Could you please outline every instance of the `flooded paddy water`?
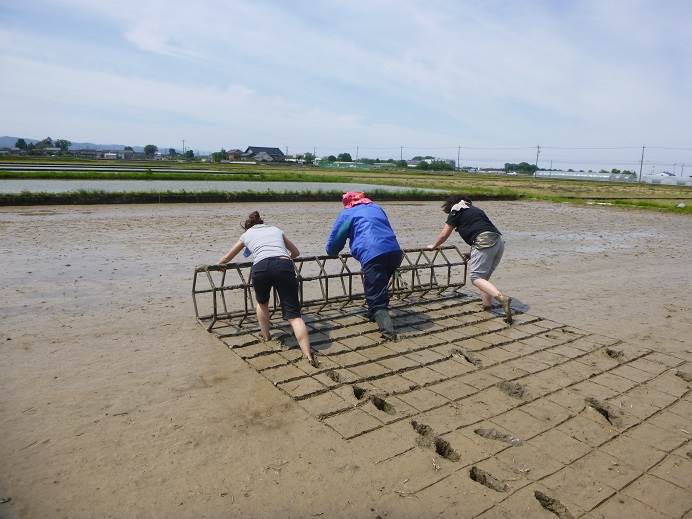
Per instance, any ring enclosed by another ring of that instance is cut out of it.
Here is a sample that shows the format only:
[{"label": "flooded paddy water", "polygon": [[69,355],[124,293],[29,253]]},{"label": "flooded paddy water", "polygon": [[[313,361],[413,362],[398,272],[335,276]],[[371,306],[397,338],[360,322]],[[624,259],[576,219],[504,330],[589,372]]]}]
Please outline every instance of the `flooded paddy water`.
[{"label": "flooded paddy water", "polygon": [[[408,381],[401,357],[420,363],[415,394],[405,388],[382,397],[377,376],[363,372],[357,386],[369,397],[355,400],[358,420],[338,412],[319,420],[320,408],[289,396],[300,376],[282,392],[262,372],[196,324],[189,293],[193,266],[216,261],[241,234],[239,224],[250,211],[258,208],[267,222],[279,225],[306,255],[319,254],[340,206],[336,203],[218,204],[0,208],[2,327],[0,334],[0,421],[5,439],[0,445],[6,476],[0,483],[0,496],[13,497],[0,511],[7,516],[168,515],[185,517],[236,515],[363,517],[424,517],[444,511],[463,517],[504,513],[517,517],[554,517],[551,508],[577,516],[596,508],[594,516],[682,516],[690,507],[690,385],[675,372],[689,373],[692,359],[689,277],[692,219],[683,215],[527,202],[479,202],[506,237],[506,254],[494,277],[499,287],[519,300],[536,321],[475,333],[461,347],[466,355],[423,359],[427,339],[412,337],[394,345],[353,346],[354,353],[379,355],[338,369],[360,371],[373,362],[386,364]],[[383,203],[404,248],[428,244],[445,222],[438,203]],[[468,320],[481,314],[471,296],[462,303],[415,310],[433,325],[431,348],[460,347],[451,336],[479,325]],[[566,345],[538,335],[579,335]],[[571,385],[548,395],[549,386],[568,380]]]},{"label": "flooded paddy water", "polygon": [[[252,181],[197,181],[187,180],[183,181],[159,180],[62,180],[40,179],[0,179],[0,193],[40,192],[51,193],[65,193],[83,190],[96,190],[108,192],[159,192],[174,191],[197,192],[214,191],[237,192],[247,191],[262,192],[270,191],[277,192],[333,191],[373,191],[404,192],[413,190],[411,188],[383,185],[348,183],[310,182],[288,182],[274,181],[270,182]],[[440,191],[431,189],[423,189],[423,191]]]}]

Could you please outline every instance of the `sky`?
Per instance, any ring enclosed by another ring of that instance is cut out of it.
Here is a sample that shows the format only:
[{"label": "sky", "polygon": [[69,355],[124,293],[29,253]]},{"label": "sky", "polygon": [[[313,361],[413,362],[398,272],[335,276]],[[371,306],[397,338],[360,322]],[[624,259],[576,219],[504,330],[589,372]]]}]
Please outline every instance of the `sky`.
[{"label": "sky", "polygon": [[183,138],[188,148],[209,151],[254,146],[276,146],[293,153],[316,150],[318,155],[347,151],[358,156],[393,158],[429,155],[456,159],[459,145],[462,164],[481,165],[534,160],[540,144],[539,166],[587,168],[638,168],[642,145],[646,145],[646,167],[679,171],[686,160],[688,177],[692,169],[692,1],[545,0],[509,1],[309,0],[274,1],[90,0],[0,1],[0,97],[2,104],[0,134],[36,138],[50,137],[81,141],[182,148]]}]

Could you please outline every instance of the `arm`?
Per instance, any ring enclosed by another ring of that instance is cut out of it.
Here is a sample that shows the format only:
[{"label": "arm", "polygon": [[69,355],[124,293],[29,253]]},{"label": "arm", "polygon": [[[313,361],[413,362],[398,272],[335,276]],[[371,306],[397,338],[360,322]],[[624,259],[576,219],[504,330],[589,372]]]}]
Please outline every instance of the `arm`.
[{"label": "arm", "polygon": [[244,248],[244,243],[241,241],[239,241],[234,244],[226,254],[219,260],[218,264],[223,264],[227,263],[231,260]]},{"label": "arm", "polygon": [[440,246],[447,240],[454,230],[456,228],[446,223],[437,237],[435,242],[426,248],[432,249],[436,248]]},{"label": "arm", "polygon": [[284,241],[285,245],[289,252],[292,259],[294,259],[300,256],[300,252],[294,244],[284,235]]},{"label": "arm", "polygon": [[329,256],[336,256],[344,248],[351,229],[352,219],[343,212],[339,214],[339,215],[332,229],[327,241],[325,249]]}]

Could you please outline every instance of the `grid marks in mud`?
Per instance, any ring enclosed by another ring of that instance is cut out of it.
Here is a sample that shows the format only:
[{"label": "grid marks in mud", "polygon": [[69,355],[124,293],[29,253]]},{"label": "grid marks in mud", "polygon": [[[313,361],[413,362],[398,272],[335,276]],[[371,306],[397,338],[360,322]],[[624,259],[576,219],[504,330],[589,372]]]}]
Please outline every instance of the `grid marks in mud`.
[{"label": "grid marks in mud", "polygon": [[[395,342],[382,340],[374,323],[369,323],[361,308],[345,316],[343,311],[326,311],[309,319],[312,347],[319,352],[320,368],[314,369],[302,361],[299,349],[275,350],[260,342],[257,333],[221,334],[221,340],[276,386],[301,404],[304,408],[348,439],[411,416],[460,401],[471,402],[483,391],[497,384],[509,382],[531,373],[540,373],[555,368],[572,368],[580,380],[589,367],[579,360],[601,347],[612,347],[617,341],[526,314],[516,315],[514,326],[508,327],[498,315],[481,311],[475,298],[452,298],[433,301],[425,299],[393,309],[394,319],[401,338]],[[493,391],[506,400],[501,385]]]},{"label": "grid marks in mud", "polygon": [[[424,298],[396,307],[392,312],[402,340],[385,342],[360,308],[326,309],[307,318],[313,347],[318,351],[322,366],[316,370],[303,362],[298,349],[276,351],[259,342],[256,329],[232,330],[220,336],[225,343],[270,381],[379,465],[406,482],[399,495],[441,495],[448,486],[450,497],[464,487],[475,493],[482,485],[486,494],[467,510],[469,517],[522,510],[573,518],[594,510],[612,516],[653,513],[655,509],[668,516],[682,515],[692,507],[689,479],[692,463],[689,382],[675,375],[685,362],[685,357],[644,349],[527,314],[519,314],[510,328],[496,315],[480,311],[477,300],[465,294],[432,300]],[[651,488],[672,499],[658,501]]]}]

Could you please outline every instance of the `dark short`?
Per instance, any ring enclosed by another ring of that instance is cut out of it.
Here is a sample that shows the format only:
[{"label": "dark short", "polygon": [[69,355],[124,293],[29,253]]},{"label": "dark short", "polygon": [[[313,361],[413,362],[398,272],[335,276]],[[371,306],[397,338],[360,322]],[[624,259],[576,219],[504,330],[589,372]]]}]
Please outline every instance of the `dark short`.
[{"label": "dark short", "polygon": [[257,302],[261,304],[269,304],[272,288],[276,288],[282,310],[282,317],[288,320],[301,316],[298,292],[298,284],[293,261],[287,258],[271,257],[254,264],[252,268],[251,278],[253,284]]}]

